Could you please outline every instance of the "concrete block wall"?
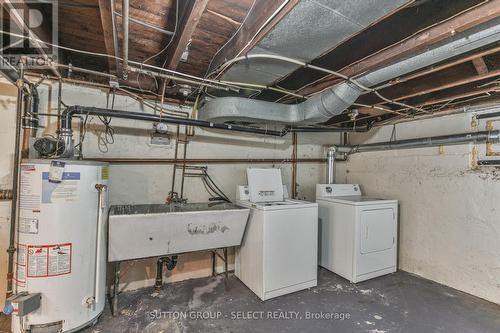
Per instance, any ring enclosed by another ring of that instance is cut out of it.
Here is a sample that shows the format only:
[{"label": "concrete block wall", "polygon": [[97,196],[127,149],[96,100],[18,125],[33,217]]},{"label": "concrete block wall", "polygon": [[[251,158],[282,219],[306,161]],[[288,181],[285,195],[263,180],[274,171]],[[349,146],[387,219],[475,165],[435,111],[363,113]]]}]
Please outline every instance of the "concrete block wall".
[{"label": "concrete block wall", "polygon": [[[475,148],[480,158],[484,158],[485,144],[468,144],[464,145],[353,154],[347,163],[340,163],[337,169],[337,181],[341,183],[359,183],[366,195],[400,200],[399,248],[399,268],[496,303],[500,303],[500,218],[498,201],[500,197],[500,170],[494,167],[475,167],[471,165],[472,153]],[[374,130],[368,134],[358,135],[351,138],[353,143],[364,143],[389,141],[392,135],[397,139],[402,139],[485,130],[485,119],[476,124],[472,119],[474,111],[439,118],[402,123],[395,126],[385,126]],[[494,145],[497,151],[500,145]]]}]

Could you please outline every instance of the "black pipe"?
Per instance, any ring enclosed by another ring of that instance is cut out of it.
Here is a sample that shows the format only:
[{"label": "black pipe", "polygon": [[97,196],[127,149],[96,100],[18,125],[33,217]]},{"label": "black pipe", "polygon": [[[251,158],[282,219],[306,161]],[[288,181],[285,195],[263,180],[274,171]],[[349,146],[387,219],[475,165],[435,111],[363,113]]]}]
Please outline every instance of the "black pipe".
[{"label": "black pipe", "polygon": [[484,113],[476,115],[476,119],[484,119],[489,118],[500,117],[500,112],[494,112],[490,113]]},{"label": "black pipe", "polygon": [[178,257],[177,255],[173,255],[171,258],[167,257],[166,258],[166,266],[169,271],[174,269],[176,267],[178,259]]},{"label": "black pipe", "polygon": [[291,126],[287,128],[289,133],[290,132],[302,132],[306,133],[310,132],[315,133],[320,133],[325,132],[330,133],[334,133],[357,132],[366,132],[370,130],[371,126],[367,125],[369,126],[357,127],[319,127],[295,126]]},{"label": "black pipe", "polygon": [[157,263],[155,286],[156,289],[160,289],[162,287],[163,283],[163,265],[165,262],[166,266],[166,267],[169,271],[174,269],[177,265],[178,257],[177,255],[173,255],[170,259],[170,257],[162,257],[158,258]]},{"label": "black pipe", "polygon": [[71,129],[71,125],[72,117],[77,114],[100,116],[108,116],[112,117],[146,121],[153,122],[159,122],[182,125],[226,130],[250,133],[274,136],[282,136],[284,135],[282,131],[269,130],[228,124],[213,123],[206,121],[191,119],[173,117],[169,116],[149,114],[138,112],[132,112],[117,110],[111,110],[92,107],[70,106],[62,113],[61,122],[62,129]]},{"label": "black pipe", "polygon": [[39,96],[37,88],[34,84],[29,84],[30,92],[24,96],[24,103],[22,123],[23,128],[32,128],[30,129],[38,128],[39,124],[38,112],[39,106]]},{"label": "black pipe", "polygon": [[110,110],[101,108],[78,106],[70,106],[62,113],[61,120],[61,129],[71,129],[72,116],[79,114],[83,115],[106,116],[128,119],[155,122],[161,122],[179,125],[194,126],[205,128],[210,128],[272,136],[282,137],[291,132],[318,132],[316,133],[329,132],[333,133],[340,132],[365,132],[369,130],[370,126],[355,128],[316,127],[312,127],[288,126],[281,130],[271,130],[259,128],[221,123],[216,123],[200,120],[142,113],[117,110]]},{"label": "black pipe", "polygon": [[478,165],[493,166],[500,166],[500,160],[478,160],[477,163]]},{"label": "black pipe", "polygon": [[157,261],[156,275],[155,284],[155,288],[158,289],[162,287],[163,281],[163,258],[159,257]]}]

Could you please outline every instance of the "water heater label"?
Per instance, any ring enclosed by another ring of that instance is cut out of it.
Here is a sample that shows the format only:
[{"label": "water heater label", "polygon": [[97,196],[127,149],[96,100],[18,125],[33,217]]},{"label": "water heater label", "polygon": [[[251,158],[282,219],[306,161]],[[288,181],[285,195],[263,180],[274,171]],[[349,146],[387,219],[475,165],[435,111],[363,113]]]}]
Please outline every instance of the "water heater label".
[{"label": "water heater label", "polygon": [[41,181],[38,176],[36,172],[36,167],[33,165],[21,165],[20,190],[20,209],[26,211],[36,213],[40,212],[41,196]]},{"label": "water heater label", "polygon": [[48,252],[48,248],[43,246],[28,246],[27,259],[27,277],[47,277]]},{"label": "water heater label", "polygon": [[64,243],[66,244],[44,245],[36,245],[38,246],[29,245],[27,253],[27,267],[28,277],[47,277],[63,275],[71,273],[72,255],[72,243]]},{"label": "water heater label", "polygon": [[21,217],[19,221],[18,231],[21,233],[34,234],[38,234],[38,231],[39,221],[37,218],[27,217]]},{"label": "water heater label", "polygon": [[15,256],[16,262],[16,274],[14,279],[17,285],[20,286],[25,286],[26,280],[26,245],[20,244],[18,242],[17,247],[17,255]]},{"label": "water heater label", "polygon": [[70,243],[53,246],[49,248],[48,258],[48,276],[55,276],[67,274],[71,273],[71,265],[72,245]]},{"label": "water heater label", "polygon": [[62,181],[59,183],[49,182],[49,172],[42,172],[42,203],[69,202],[73,202],[78,200],[78,187],[80,179],[80,172],[64,172],[62,175]]}]

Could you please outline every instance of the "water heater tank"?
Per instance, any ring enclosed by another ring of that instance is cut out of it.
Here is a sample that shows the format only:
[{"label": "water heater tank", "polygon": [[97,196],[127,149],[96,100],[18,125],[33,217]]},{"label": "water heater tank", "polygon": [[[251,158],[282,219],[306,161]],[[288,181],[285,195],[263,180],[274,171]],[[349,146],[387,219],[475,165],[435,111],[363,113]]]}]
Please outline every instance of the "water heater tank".
[{"label": "water heater tank", "polygon": [[108,166],[104,163],[85,161],[64,160],[64,169],[60,168],[59,181],[53,181],[53,175],[57,175],[56,169],[51,168],[51,160],[26,160],[21,165],[18,234],[15,257],[15,273],[14,290],[16,294],[24,292],[31,294],[41,293],[41,305],[34,311],[22,316],[14,309],[12,320],[12,329],[13,333],[30,332],[70,332],[78,330],[96,321],[105,306],[107,205]]}]

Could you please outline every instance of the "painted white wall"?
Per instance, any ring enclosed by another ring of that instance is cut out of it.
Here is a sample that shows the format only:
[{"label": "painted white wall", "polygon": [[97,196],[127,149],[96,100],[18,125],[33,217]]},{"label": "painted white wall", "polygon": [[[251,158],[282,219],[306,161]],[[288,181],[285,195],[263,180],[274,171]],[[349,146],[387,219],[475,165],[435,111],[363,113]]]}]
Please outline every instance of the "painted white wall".
[{"label": "painted white wall", "polygon": [[[500,197],[499,172],[493,168],[471,169],[469,163],[473,145],[433,148],[356,154],[346,163],[338,163],[337,178],[339,182],[360,183],[365,194],[400,199],[400,268],[495,302],[500,303],[500,222],[496,200]],[[172,165],[112,165],[110,172],[111,204],[138,203],[162,203],[170,190]],[[196,129],[197,135],[189,145],[187,156],[193,158],[289,158],[291,154],[290,140],[219,134]],[[103,126],[94,118],[89,121],[90,126],[84,144],[85,157],[130,157],[173,158],[173,146],[159,147],[149,145],[150,124],[114,119],[112,123],[116,130],[115,143],[108,146],[108,153],[99,152],[97,142]],[[2,125],[0,132],[0,186],[10,189],[14,131],[15,97],[12,93],[12,87],[0,86],[0,121]],[[397,139],[471,131],[471,113],[398,124],[395,133]],[[166,282],[210,275],[210,256],[206,252],[181,256],[178,267],[172,272],[166,272]],[[153,261],[143,260],[128,263],[122,266],[122,289],[134,289],[154,284],[155,269]],[[235,186],[245,182],[245,165],[209,165],[209,172],[227,194],[234,199]],[[77,104],[105,107],[107,98],[105,91],[64,84],[63,99],[66,104]],[[320,164],[300,164],[298,168],[299,195],[303,198],[314,201],[315,184],[324,182],[325,167]],[[325,134],[315,135],[300,134],[299,157],[324,157],[324,145],[338,142],[338,136]],[[0,202],[0,276],[5,276],[7,258],[5,250],[8,244],[9,202]],[[40,112],[55,113],[57,86],[43,84],[40,89],[41,101]],[[367,134],[351,136],[352,143],[387,141],[391,136],[393,126],[385,126]],[[199,180],[188,178],[186,182],[186,196],[192,202],[206,201],[208,197],[201,189]],[[134,111],[147,110],[134,100],[118,95],[114,104],[117,109]],[[40,134],[52,134],[55,128],[55,123],[42,118],[43,129]],[[290,184],[290,166],[283,163],[284,182]],[[1,278],[0,297],[4,296],[5,282]],[[480,155],[484,153],[484,145],[477,145]],[[484,129],[484,121],[479,123],[478,130]]]},{"label": "painted white wall", "polygon": [[[150,134],[152,125],[144,122],[113,119],[111,124],[115,129],[114,144],[99,147],[98,138],[102,135],[103,127],[97,117],[88,117],[88,129],[84,142],[84,157],[145,158],[172,158],[174,154],[174,139],[171,146],[155,146],[150,144]],[[268,158],[289,159],[292,152],[290,138],[280,139],[250,135],[241,135],[218,133],[196,129],[196,135],[188,145],[187,158]],[[163,203],[171,189],[172,165],[111,165],[110,170],[110,204]],[[14,131],[15,97],[8,96],[0,89],[0,120],[2,127],[0,146],[0,153],[4,154],[0,166],[0,185],[10,189]],[[177,268],[172,272],[165,272],[165,281],[167,282],[211,275],[211,257],[207,252],[180,256]],[[121,288],[128,290],[153,285],[155,276],[155,264],[153,260],[142,260],[122,264]],[[272,167],[270,165],[238,165],[209,165],[208,172],[221,188],[230,198],[234,198],[237,185],[246,183],[246,168],[250,166]],[[79,86],[63,84],[62,101],[68,105],[78,105],[106,107],[108,99],[107,91]],[[323,164],[307,164],[298,166],[299,197],[314,201],[315,184],[323,181],[325,170]],[[337,140],[339,135],[327,134],[299,134],[298,157],[324,158],[324,144]],[[44,83],[39,88],[40,100],[40,113],[57,114],[57,84]],[[208,198],[200,179],[186,178],[185,195],[191,202],[206,202]],[[3,263],[7,258],[4,250],[7,246],[8,223],[9,210],[4,211],[0,205],[0,259]],[[148,108],[128,97],[116,95],[114,107],[121,110],[152,112]],[[55,134],[56,125],[54,117],[41,117],[41,128],[39,135]],[[289,186],[291,179],[291,164],[283,163],[274,166],[282,168],[284,182]],[[180,191],[180,171],[176,184],[176,191]],[[73,125],[77,139],[78,121]],[[222,262],[217,265],[222,271]],[[173,110],[178,106],[167,106]],[[183,111],[191,111],[188,107]],[[8,203],[0,203],[7,207]],[[168,126],[174,131],[174,126]],[[1,296],[6,294],[0,291]]]},{"label": "painted white wall", "polygon": [[[381,152],[372,152],[353,154],[348,163],[339,163],[337,170],[337,182],[342,183],[359,183],[366,195],[400,200],[400,219],[399,268],[500,304],[500,218],[498,201],[500,197],[500,170],[493,167],[470,168],[471,152],[476,146],[480,158],[484,158],[485,144],[469,145],[465,145]],[[485,129],[485,120],[480,121],[477,127],[471,127],[472,112],[425,120],[402,123],[395,126],[395,139],[401,139],[466,132]],[[367,134],[352,136],[351,143],[363,143],[389,141],[393,132],[394,126],[385,126]]]}]

